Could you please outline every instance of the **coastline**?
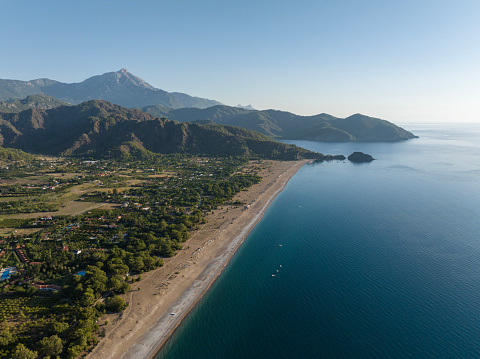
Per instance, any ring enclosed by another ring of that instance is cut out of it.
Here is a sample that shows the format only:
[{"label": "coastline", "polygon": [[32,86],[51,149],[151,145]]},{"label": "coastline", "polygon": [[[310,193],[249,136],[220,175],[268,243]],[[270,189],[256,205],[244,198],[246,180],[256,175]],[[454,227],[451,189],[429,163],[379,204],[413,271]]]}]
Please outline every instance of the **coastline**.
[{"label": "coastline", "polygon": [[153,358],[190,311],[208,290],[218,277],[249,233],[262,217],[265,211],[284,188],[290,179],[306,162],[307,160],[290,162],[265,161],[266,167],[261,173],[262,182],[236,195],[235,199],[239,199],[247,205],[242,208],[219,209],[207,216],[208,223],[194,233],[190,239],[184,243],[184,250],[179,251],[176,256],[165,260],[165,265],[159,269],[143,274],[144,279],[132,285],[132,290],[122,297],[130,303],[128,308],[120,314],[106,316],[113,325],[104,325],[105,336],[86,358],[120,358],[124,359],[141,358]]}]

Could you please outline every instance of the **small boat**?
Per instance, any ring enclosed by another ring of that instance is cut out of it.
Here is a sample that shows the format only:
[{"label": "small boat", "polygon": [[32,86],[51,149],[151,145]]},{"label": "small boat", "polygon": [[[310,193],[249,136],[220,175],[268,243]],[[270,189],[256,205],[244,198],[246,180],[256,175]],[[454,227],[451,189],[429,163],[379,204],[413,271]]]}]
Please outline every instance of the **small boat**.
[{"label": "small boat", "polygon": [[282,266],[283,265],[280,265],[280,269]]},{"label": "small boat", "polygon": [[273,275],[272,273],[272,277],[275,277],[274,273]]},{"label": "small boat", "polygon": [[284,246],[280,244],[279,247],[280,247]]}]

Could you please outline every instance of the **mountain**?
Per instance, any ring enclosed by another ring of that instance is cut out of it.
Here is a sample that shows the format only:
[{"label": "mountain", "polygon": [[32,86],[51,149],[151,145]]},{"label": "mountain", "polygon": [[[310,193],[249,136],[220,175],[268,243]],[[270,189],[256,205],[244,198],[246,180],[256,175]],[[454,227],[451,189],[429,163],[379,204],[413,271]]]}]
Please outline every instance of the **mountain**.
[{"label": "mountain", "polygon": [[241,108],[249,110],[255,110],[257,109],[253,108],[253,106],[249,104],[249,105],[244,106],[240,104],[239,104],[235,107],[240,108]]},{"label": "mountain", "polygon": [[39,94],[37,95],[28,95],[25,99],[19,100],[15,100],[10,102],[6,102],[0,101],[0,112],[5,113],[17,113],[31,108],[44,109],[49,109],[61,106],[65,106],[70,104],[53,97],[43,94]]},{"label": "mountain", "polygon": [[126,68],[116,72],[111,72],[89,78],[80,83],[73,83],[69,84],[47,79],[40,79],[28,81],[10,80],[0,80],[0,101],[9,101],[22,99],[29,95],[33,95],[42,93],[72,104],[78,104],[88,100],[101,99],[126,107],[141,107],[151,105],[159,105],[173,108],[190,107],[205,108],[220,104],[219,102],[176,92],[171,93],[155,88],[126,70]]},{"label": "mountain", "polygon": [[295,146],[277,142],[263,135],[239,127],[213,124],[181,123],[165,119],[160,119],[136,109],[129,109],[101,100],[93,100],[74,106],[63,106],[47,110],[31,109],[18,113],[0,114],[0,145],[30,152],[51,155],[67,155],[100,157],[123,157],[161,153],[186,153],[210,156],[242,156],[292,160],[302,158],[327,159],[322,155]]},{"label": "mountain", "polygon": [[0,80],[0,100],[9,101],[0,103],[0,112],[17,112],[26,108],[54,108],[53,100],[48,104],[30,100],[14,102],[27,96],[43,94],[54,97],[64,102],[77,104],[90,100],[101,99],[129,108],[139,108],[156,117],[166,118],[181,122],[194,122],[198,124],[213,123],[236,126],[255,131],[275,139],[307,140],[333,142],[353,141],[390,142],[404,140],[417,137],[411,133],[387,121],[359,114],[342,119],[324,113],[312,116],[300,116],[289,112],[273,110],[255,110],[250,105],[233,107],[223,105],[216,101],[191,96],[175,92],[171,93],[155,88],[126,70],[122,70],[92,77],[80,83],[67,84],[47,79],[41,79],[29,81]]},{"label": "mountain", "polygon": [[172,109],[156,106],[148,106],[141,109],[146,112],[159,117],[164,117],[181,122],[210,122],[227,125],[234,125],[261,133],[272,138],[298,140],[306,140],[330,142],[361,141],[370,142],[391,142],[415,138],[415,135],[388,121],[359,114],[356,114],[346,118],[339,118],[326,114],[320,114],[312,116],[300,116],[285,111],[269,110],[260,111],[222,105],[219,105],[204,109],[188,108]]}]

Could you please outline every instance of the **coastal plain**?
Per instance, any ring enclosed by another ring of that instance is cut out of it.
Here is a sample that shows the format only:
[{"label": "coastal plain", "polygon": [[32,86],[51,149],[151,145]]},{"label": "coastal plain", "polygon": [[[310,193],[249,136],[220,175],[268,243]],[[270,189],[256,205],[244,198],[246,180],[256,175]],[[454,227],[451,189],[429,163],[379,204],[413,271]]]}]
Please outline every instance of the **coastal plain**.
[{"label": "coastal plain", "polygon": [[[153,271],[144,274],[142,280],[132,285],[130,292],[122,296],[130,305],[124,312],[117,314],[110,314],[102,318],[105,322],[99,323],[105,330],[105,336],[86,358],[96,358],[152,358],[158,350],[218,276],[247,234],[259,220],[268,207],[285,186],[289,180],[307,161],[266,161],[266,165],[259,174],[262,178],[261,182],[236,195],[235,199],[245,203],[244,207],[232,208],[221,207],[207,216],[207,222],[183,244],[184,248],[175,257],[164,259],[164,266]],[[105,325],[107,319],[109,324]]]}]

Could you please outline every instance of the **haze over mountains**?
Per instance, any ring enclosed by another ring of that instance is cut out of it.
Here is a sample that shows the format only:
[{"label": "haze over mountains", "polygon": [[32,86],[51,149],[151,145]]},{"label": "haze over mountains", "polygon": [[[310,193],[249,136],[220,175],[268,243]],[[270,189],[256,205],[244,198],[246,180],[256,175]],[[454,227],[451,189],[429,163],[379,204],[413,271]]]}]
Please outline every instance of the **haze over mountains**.
[{"label": "haze over mountains", "polygon": [[148,106],[141,109],[155,116],[164,117],[181,122],[189,122],[196,121],[200,123],[214,123],[237,126],[261,133],[272,138],[280,139],[305,140],[332,142],[358,141],[389,142],[411,139],[417,136],[387,121],[359,114],[352,115],[344,119],[325,114],[310,116],[300,116],[288,112],[273,110],[250,110],[222,105],[218,105],[203,109],[190,108],[170,109],[159,106]]},{"label": "haze over mountains", "polygon": [[359,141],[380,141],[391,142],[415,138],[413,134],[387,121],[359,114],[353,115],[344,119],[325,114],[310,116],[300,116],[285,111],[269,110],[255,110],[250,105],[233,107],[223,105],[219,102],[191,96],[181,93],[171,93],[155,88],[126,70],[122,70],[92,77],[80,83],[67,84],[48,79],[41,79],[29,81],[7,80],[0,80],[0,104],[0,112],[18,112],[30,108],[48,109],[67,104],[77,104],[94,99],[101,99],[127,108],[138,108],[156,117],[166,118],[180,122],[196,122],[202,124],[214,123],[237,126],[260,133],[274,139],[308,140],[332,142]]},{"label": "haze over mountains", "polygon": [[175,92],[170,93],[160,89],[155,88],[143,80],[133,75],[124,68],[119,71],[91,77],[80,83],[73,83],[69,84],[49,79],[41,79],[26,81],[0,79],[0,101],[6,101],[22,99],[29,95],[43,93],[72,104],[77,104],[94,99],[102,99],[126,107],[141,107],[149,105],[159,105],[172,108],[191,107],[204,108],[220,104],[220,102],[192,96],[183,93]]}]

